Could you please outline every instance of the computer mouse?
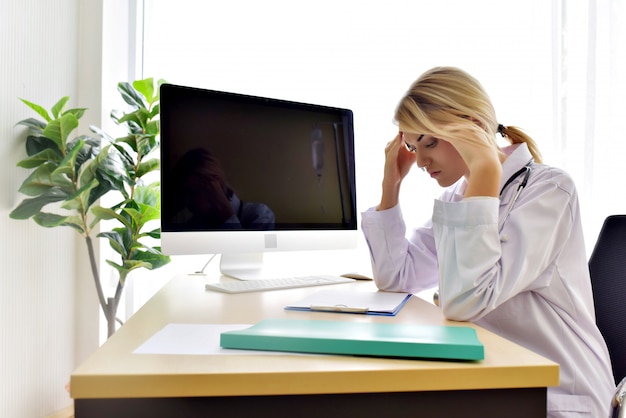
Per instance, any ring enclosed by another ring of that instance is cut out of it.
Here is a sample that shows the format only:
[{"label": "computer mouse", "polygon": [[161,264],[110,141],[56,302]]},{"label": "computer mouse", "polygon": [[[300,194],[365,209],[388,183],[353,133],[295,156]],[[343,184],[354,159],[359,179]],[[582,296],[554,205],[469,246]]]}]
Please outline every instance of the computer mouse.
[{"label": "computer mouse", "polygon": [[341,274],[341,277],[343,277],[358,280],[373,280],[372,278],[358,273],[353,272],[349,273]]}]

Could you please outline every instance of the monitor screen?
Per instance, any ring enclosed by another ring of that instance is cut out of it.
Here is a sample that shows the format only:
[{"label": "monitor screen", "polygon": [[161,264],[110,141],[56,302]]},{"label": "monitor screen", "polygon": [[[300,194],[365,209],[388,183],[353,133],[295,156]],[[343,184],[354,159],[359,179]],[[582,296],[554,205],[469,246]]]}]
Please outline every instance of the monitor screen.
[{"label": "monitor screen", "polygon": [[262,253],[272,251],[313,250],[354,248],[357,242],[357,224],[353,121],[352,112],[346,109],[181,86],[165,84],[160,89],[161,146],[161,242],[163,252],[168,255],[221,254],[222,273],[242,279],[262,278]]}]

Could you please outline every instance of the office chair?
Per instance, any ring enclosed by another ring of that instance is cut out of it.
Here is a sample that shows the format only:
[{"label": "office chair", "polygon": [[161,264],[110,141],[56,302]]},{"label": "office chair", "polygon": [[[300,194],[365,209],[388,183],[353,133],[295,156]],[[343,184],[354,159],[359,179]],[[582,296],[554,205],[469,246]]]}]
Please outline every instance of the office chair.
[{"label": "office chair", "polygon": [[626,416],[626,405],[624,405],[624,392],[626,388],[623,380],[626,376],[626,215],[613,215],[606,218],[602,227],[588,263],[590,273],[595,306],[596,322],[607,344],[612,363],[612,369],[615,382],[618,386],[615,397],[612,401],[613,417],[621,417]]}]

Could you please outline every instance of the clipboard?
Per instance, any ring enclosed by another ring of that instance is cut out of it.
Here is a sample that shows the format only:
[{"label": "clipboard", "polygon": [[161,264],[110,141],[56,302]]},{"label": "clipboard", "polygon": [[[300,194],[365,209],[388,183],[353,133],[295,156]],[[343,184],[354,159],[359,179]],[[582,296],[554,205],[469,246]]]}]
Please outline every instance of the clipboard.
[{"label": "clipboard", "polygon": [[402,293],[379,291],[357,291],[328,289],[316,292],[295,303],[286,306],[285,310],[330,312],[373,315],[395,316],[411,297],[411,293]]}]

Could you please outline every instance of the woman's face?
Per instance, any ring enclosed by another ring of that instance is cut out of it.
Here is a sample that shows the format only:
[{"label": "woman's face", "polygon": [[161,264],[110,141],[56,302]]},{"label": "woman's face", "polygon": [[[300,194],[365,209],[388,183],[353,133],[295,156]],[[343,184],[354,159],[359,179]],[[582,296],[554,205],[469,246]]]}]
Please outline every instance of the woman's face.
[{"label": "woman's face", "polygon": [[424,135],[413,133],[403,133],[403,138],[408,151],[414,154],[417,166],[423,169],[444,188],[452,185],[458,181],[462,176],[467,176],[469,172],[468,168],[461,156],[452,144],[449,142],[431,135]]}]

